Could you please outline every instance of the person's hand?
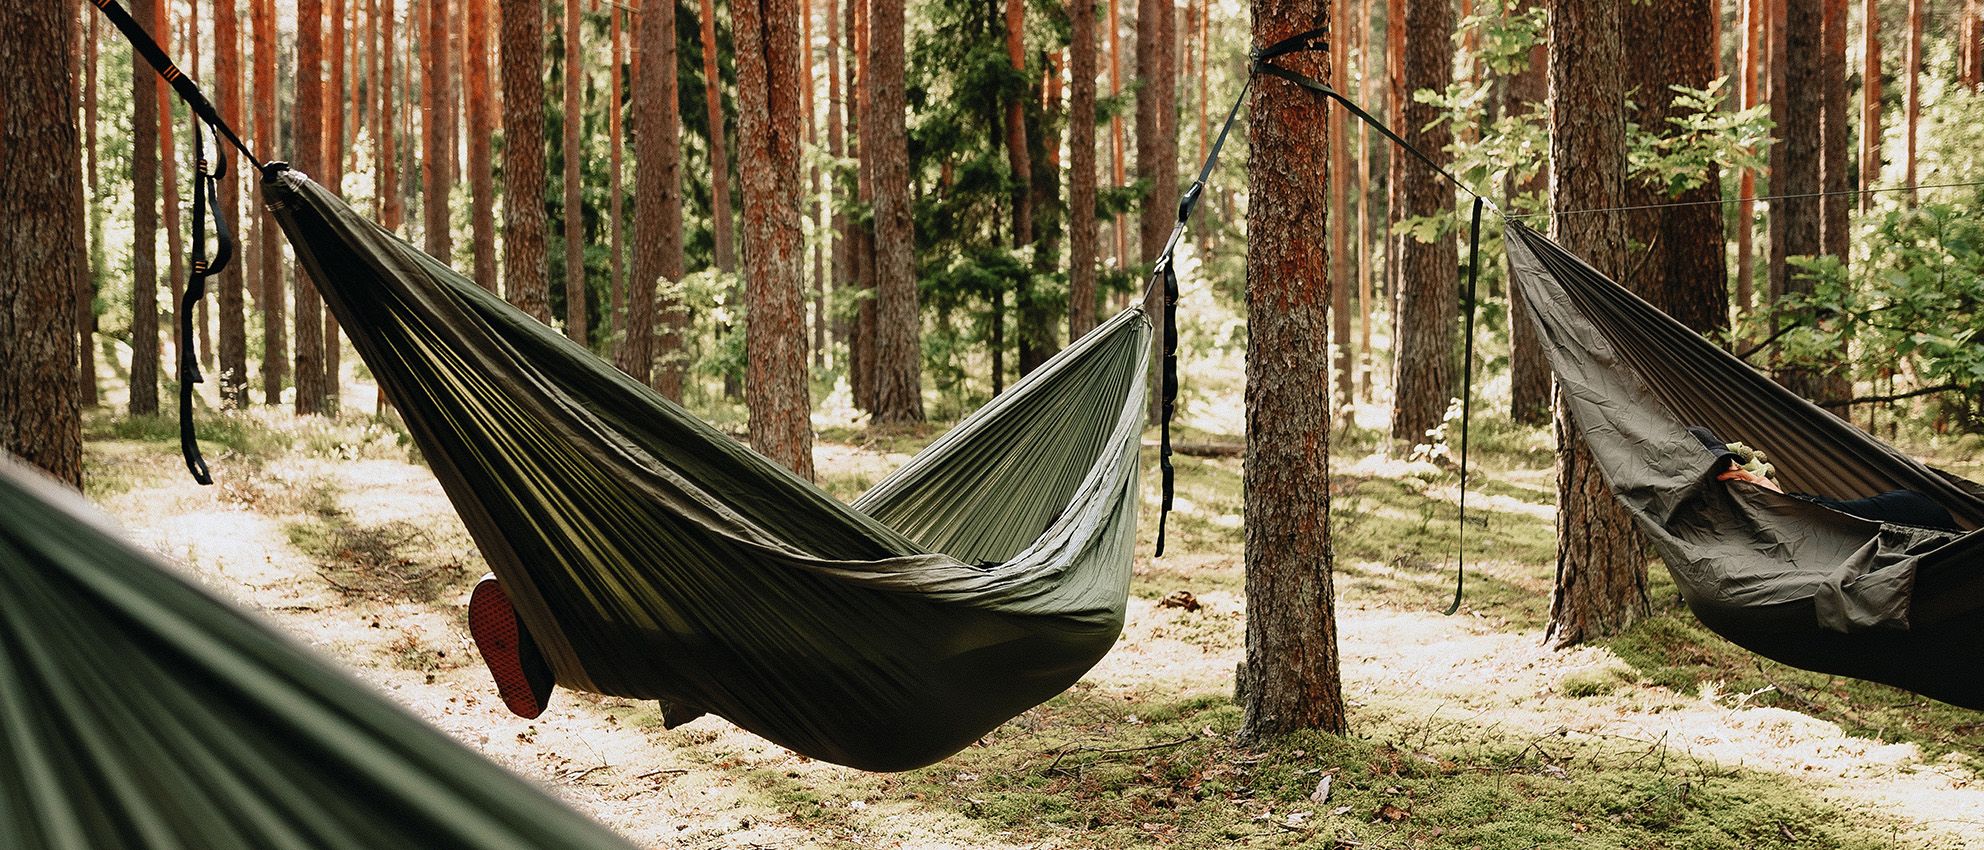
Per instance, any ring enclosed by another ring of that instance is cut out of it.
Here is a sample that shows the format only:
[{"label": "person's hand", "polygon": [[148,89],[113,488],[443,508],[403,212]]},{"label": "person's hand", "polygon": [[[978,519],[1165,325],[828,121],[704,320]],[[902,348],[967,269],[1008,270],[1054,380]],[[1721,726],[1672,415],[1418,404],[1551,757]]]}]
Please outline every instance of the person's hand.
[{"label": "person's hand", "polygon": [[1742,481],[1777,492],[1782,492],[1781,488],[1769,479],[1752,473],[1739,467],[1733,467],[1717,475],[1717,480],[1724,481]]}]

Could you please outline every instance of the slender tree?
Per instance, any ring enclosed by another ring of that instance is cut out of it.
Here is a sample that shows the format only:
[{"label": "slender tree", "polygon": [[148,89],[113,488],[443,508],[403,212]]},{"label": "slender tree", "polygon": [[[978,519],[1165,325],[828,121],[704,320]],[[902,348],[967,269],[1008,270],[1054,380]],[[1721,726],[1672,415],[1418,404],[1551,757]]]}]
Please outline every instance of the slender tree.
[{"label": "slender tree", "polygon": [[[1176,207],[1178,190],[1176,123],[1175,30],[1173,0],[1139,0],[1138,76],[1142,87],[1137,93],[1136,134],[1138,177],[1149,185],[1140,216],[1141,263],[1148,268],[1161,253],[1175,219],[1167,213]],[[1152,298],[1147,305],[1156,320],[1162,310],[1162,299]],[[1153,321],[1159,330],[1153,341],[1162,349],[1162,323]],[[1160,394],[1150,395],[1153,415],[1161,402]]]},{"label": "slender tree", "polygon": [[[1880,32],[1880,10],[1878,0],[1863,0],[1863,59],[1860,143],[1860,177],[1863,188],[1877,182],[1882,165],[1881,158],[1883,68]],[[1868,212],[1873,194],[1863,191],[1859,196],[1859,208],[1862,213]]]},{"label": "slender tree", "polygon": [[562,39],[564,48],[563,89],[563,164],[564,202],[561,218],[564,239],[566,326],[567,336],[583,345],[589,345],[586,280],[584,258],[581,172],[580,166],[583,155],[581,144],[581,80],[580,47],[582,42],[580,0],[566,0]]},{"label": "slender tree", "polygon": [[[1709,334],[1729,327],[1726,258],[1721,186],[1717,170],[1709,169],[1699,187],[1671,195],[1665,185],[1643,180],[1630,181],[1625,190],[1625,206],[1646,208],[1625,214],[1629,243],[1646,246],[1644,257],[1633,257],[1624,283],[1691,328]],[[1626,4],[1624,32],[1662,32],[1664,37],[1637,50],[1627,69],[1634,107],[1633,120],[1646,132],[1667,133],[1687,111],[1674,105],[1675,87],[1706,90],[1715,78],[1716,33],[1715,20],[1719,5],[1715,0],[1673,0],[1660,4]]]},{"label": "slender tree", "polygon": [[[1372,400],[1375,366],[1377,359],[1372,340],[1376,315],[1373,288],[1372,252],[1369,248],[1373,195],[1369,187],[1376,184],[1368,125],[1360,120],[1356,123],[1358,158],[1355,177],[1358,187],[1358,215],[1356,224],[1358,305],[1361,316],[1359,334],[1360,398],[1367,403]],[[1372,104],[1371,80],[1373,69],[1371,29],[1371,0],[1359,0],[1358,16],[1354,24],[1358,47],[1357,80],[1358,103]]]},{"label": "slender tree", "polygon": [[[378,94],[378,165],[375,174],[375,188],[381,224],[390,231],[397,231],[404,216],[399,173],[400,149],[396,131],[398,123],[395,117],[399,112],[395,104],[397,43],[395,38],[396,8],[397,0],[380,0],[383,4],[380,28],[381,85]],[[478,278],[486,288],[495,288],[495,276],[482,278],[478,272]],[[474,0],[487,6],[490,0]]]},{"label": "slender tree", "polygon": [[871,0],[868,75],[864,80],[869,107],[860,122],[869,142],[863,149],[863,161],[872,163],[872,188],[874,203],[874,265],[877,295],[874,327],[875,383],[874,421],[883,425],[922,421],[920,317],[916,284],[906,125],[904,0]]},{"label": "slender tree", "polygon": [[[638,380],[653,381],[657,391],[678,402],[682,395],[682,368],[677,317],[682,309],[676,287],[683,275],[682,123],[678,94],[677,30],[672,4],[650,1],[637,26],[638,56],[643,56],[632,102],[637,161],[633,275],[628,292],[628,329],[620,367]],[[658,323],[665,333],[659,353],[656,349],[655,332]],[[657,311],[657,288],[664,292]],[[656,367],[657,352],[663,357]]]},{"label": "slender tree", "polygon": [[[1622,8],[1613,0],[1552,0],[1549,66],[1552,127],[1550,180],[1553,210],[1614,208],[1622,204],[1626,145],[1623,79]],[[1557,646],[1568,646],[1615,632],[1648,614],[1644,544],[1621,507],[1613,499],[1561,398],[1555,411],[1558,449],[1558,563],[1548,636]],[[1616,280],[1624,272],[1626,245],[1622,217],[1613,212],[1552,217],[1555,240]]]},{"label": "slender tree", "polygon": [[1097,192],[1096,88],[1097,68],[1096,10],[1094,0],[1069,0],[1069,12],[1072,28],[1070,52],[1071,82],[1068,125],[1069,135],[1069,337],[1071,342],[1097,325],[1097,273],[1099,228],[1096,216]]},{"label": "slender tree", "polygon": [[[181,344],[193,344],[192,340],[179,341],[177,337],[178,317],[185,285],[186,254],[180,213],[179,178],[180,163],[176,143],[174,107],[177,99],[162,76],[147,70],[145,76],[153,87],[157,107],[159,156],[163,169],[160,181],[162,223],[166,244],[167,270],[166,274],[170,299],[160,312],[169,319],[164,336],[172,341],[171,364],[177,364],[178,349]],[[174,54],[174,4],[168,0],[155,0],[155,26],[151,31],[169,56]]]},{"label": "slender tree", "polygon": [[713,0],[701,0],[700,31],[706,104],[708,115],[708,139],[711,165],[712,221],[715,261],[720,271],[731,272],[736,270],[736,255],[734,245],[734,217],[731,207],[727,137],[725,129],[717,48],[716,12]]},{"label": "slender tree", "polygon": [[[450,97],[451,63],[448,58],[449,0],[425,0],[425,35],[420,46],[423,69],[422,153],[421,157],[422,177],[423,246],[426,252],[445,263],[452,259],[452,238],[449,219],[449,195],[452,187],[451,172],[452,152],[448,129],[448,114],[452,111]],[[540,43],[542,31],[542,9],[538,12]],[[543,64],[541,54],[535,64]],[[518,195],[523,200],[533,195]],[[535,105],[541,101],[534,99],[529,102]],[[524,140],[508,139],[512,143]]]},{"label": "slender tree", "polygon": [[609,308],[606,319],[607,332],[612,340],[610,354],[618,363],[626,332],[626,298],[624,274],[625,246],[623,169],[624,149],[623,105],[623,71],[625,65],[623,9],[608,5],[610,51],[608,116],[610,253],[609,258]]},{"label": "slender tree", "polygon": [[[1111,160],[1111,188],[1122,188],[1126,182],[1125,134],[1120,107],[1122,63],[1120,37],[1119,6],[1120,0],[1107,0],[1107,39],[1109,62],[1110,97],[1114,107],[1110,114]],[[1114,259],[1118,270],[1127,268],[1129,262],[1127,213],[1119,212],[1113,218]]]},{"label": "slender tree", "polygon": [[[877,409],[877,298],[875,273],[876,237],[875,223],[872,216],[867,220],[854,222],[853,278],[861,295],[855,326],[855,380],[850,383],[857,407],[873,414]],[[854,45],[848,88],[855,95],[858,117],[851,132],[850,145],[857,161],[856,184],[856,203],[872,208],[874,201],[873,177],[874,159],[865,153],[877,149],[869,136],[874,97],[869,84],[870,51],[869,26],[872,12],[870,0],[849,0],[850,38]],[[996,356],[1000,348],[995,336],[994,377],[1000,372]]]},{"label": "slender tree", "polygon": [[1821,247],[1825,253],[1847,261],[1850,236],[1848,224],[1851,178],[1849,169],[1855,158],[1849,147],[1848,112],[1852,110],[1847,82],[1847,34],[1848,0],[1822,0],[1822,26],[1818,58],[1822,114],[1820,132],[1820,166],[1822,191],[1828,193],[1821,201]]},{"label": "slender tree", "polygon": [[[258,302],[263,322],[263,350],[262,373],[265,404],[280,404],[289,360],[287,298],[281,242],[276,225],[261,203],[261,188],[256,180],[257,240],[259,285]],[[255,103],[254,126],[259,149],[270,151],[283,149],[276,117],[277,81],[276,17],[272,0],[250,0],[254,47],[253,79]]]},{"label": "slender tree", "polygon": [[543,99],[544,10],[540,0],[502,0],[499,46],[503,95],[502,107],[504,130],[503,168],[505,181],[503,260],[506,297],[521,310],[544,323],[550,324],[547,252],[547,225],[543,200],[546,188]]},{"label": "slender tree", "polygon": [[[1011,185],[1011,243],[1015,250],[1021,250],[1034,242],[1033,171],[1028,141],[1025,101],[1028,94],[1027,87],[1016,86],[1009,89],[1004,120],[1005,138]],[[1021,317],[1019,324],[1020,369],[1023,374],[1046,357],[1040,353],[1042,347],[1034,337],[1038,330],[1028,320],[1032,313],[1029,308],[1033,294],[1029,272],[1022,270],[1014,279],[1013,296]],[[1005,0],[1005,43],[1009,62],[1016,76],[1024,78],[1026,74],[1024,23],[1025,0]]]},{"label": "slender tree", "polygon": [[[1330,404],[1326,382],[1316,379],[1331,367],[1326,331],[1332,284],[1327,248],[1313,230],[1326,214],[1326,191],[1316,177],[1329,174],[1327,109],[1322,99],[1280,79],[1262,78],[1251,95],[1246,264],[1248,312],[1247,453],[1245,466],[1246,658],[1238,683],[1244,709],[1243,738],[1258,739],[1308,728],[1340,733],[1348,726],[1338,672],[1329,516],[1329,462]],[[1332,21],[1327,0],[1251,0],[1254,44],[1263,45]],[[1337,71],[1324,57],[1310,52],[1281,58],[1280,62],[1334,84]]]},{"label": "slender tree", "polygon": [[[1406,237],[1399,250],[1400,262],[1396,303],[1398,308],[1391,437],[1411,444],[1422,443],[1440,423],[1456,386],[1457,247],[1449,231],[1425,241]],[[1405,0],[1402,23],[1408,34],[1403,59],[1405,92],[1444,91],[1453,80],[1452,51],[1453,11],[1447,0]],[[1414,161],[1404,166],[1396,194],[1402,218],[1451,217],[1454,191],[1441,174]],[[1407,94],[1400,131],[1407,142],[1444,164],[1450,157],[1451,125],[1439,120],[1441,109]]]},{"label": "slender tree", "polygon": [[744,226],[751,249],[746,255],[746,342],[748,371],[745,389],[753,448],[808,479],[813,477],[805,320],[801,151],[804,139],[800,89],[808,80],[797,49],[801,31],[798,0],[736,0],[732,7],[736,50],[740,140],[739,172],[743,185]]},{"label": "slender tree", "polygon": [[[827,113],[827,141],[830,158],[838,165],[847,156],[846,119],[849,112],[842,86],[841,66],[844,46],[839,16],[841,8],[837,0],[826,0],[826,55],[828,94]],[[846,177],[845,169],[837,165],[828,177],[829,205],[831,213],[832,250],[829,262],[833,292],[842,293],[851,284],[852,241],[850,234],[851,222],[845,213],[843,200],[852,194],[852,187]],[[848,322],[836,303],[833,309],[835,313],[830,323],[835,343],[850,344]],[[850,349],[848,365],[852,366]],[[850,380],[854,370],[850,368]]]},{"label": "slender tree", "polygon": [[[1511,287],[1509,324],[1511,344],[1511,417],[1518,422],[1530,425],[1541,425],[1550,422],[1552,378],[1533,322],[1528,316],[1529,309],[1516,288]],[[1548,49],[1544,40],[1539,40],[1530,50],[1526,64],[1521,70],[1507,78],[1503,86],[1503,115],[1510,116],[1526,114],[1538,109],[1547,109],[1549,79],[1547,75]],[[1511,169],[1504,187],[1505,197],[1544,191],[1548,180],[1548,168],[1548,163],[1524,180]],[[1540,0],[1526,0],[1522,9],[1534,8]]]},{"label": "slender tree", "polygon": [[[306,173],[324,173],[328,146],[325,141],[322,28],[324,11],[321,0],[298,0],[296,10],[298,31],[296,53],[296,98],[293,164]],[[321,299],[308,275],[299,264],[293,276],[294,329],[295,412],[299,414],[324,414],[327,397]]]},{"label": "slender tree", "polygon": [[[809,221],[815,220],[814,237],[807,246],[813,272],[809,290],[813,297],[812,324],[812,366],[816,371],[826,368],[827,325],[828,321],[826,305],[827,278],[824,266],[827,240],[826,217],[828,213],[821,203],[821,171],[815,155],[807,157],[813,161],[808,168],[808,185],[806,197],[806,216]],[[802,106],[806,122],[806,148],[817,153],[819,141],[814,95],[816,86],[813,47],[813,14],[811,0],[802,0],[801,5],[804,84],[802,88]]]},{"label": "slender tree", "polygon": [[[132,97],[133,252],[132,363],[130,372],[129,409],[133,415],[156,414],[159,409],[158,385],[160,363],[157,249],[159,164],[158,107],[155,85],[156,73],[144,59],[133,52]],[[147,30],[153,29],[158,3],[141,0],[133,5],[133,18]]]},{"label": "slender tree", "polygon": [[86,186],[85,206],[89,219],[89,272],[77,293],[77,327],[79,335],[79,403],[84,408],[95,408],[101,401],[95,358],[97,319],[95,304],[107,261],[104,219],[105,214],[100,203],[98,119],[98,69],[100,60],[99,15],[79,4],[78,11],[88,22],[84,30],[84,44],[80,53],[83,65],[82,99]]},{"label": "slender tree", "polygon": [[[1735,310],[1740,315],[1747,314],[1754,308],[1755,256],[1754,250],[1756,175],[1753,169],[1743,168],[1738,175],[1738,195],[1736,231],[1737,244],[1736,251],[1737,261],[1735,293]],[[1743,28],[1741,58],[1740,106],[1745,109],[1753,108],[1763,101],[1761,85],[1765,77],[1762,66],[1768,0],[1740,0],[1743,4]]]},{"label": "slender tree", "polygon": [[493,96],[490,64],[491,0],[468,0],[465,4],[463,69],[467,134],[467,159],[471,214],[472,277],[486,289],[496,291],[498,286],[493,161],[494,114],[496,110]]},{"label": "slender tree", "polygon": [[81,437],[77,382],[75,293],[87,283],[87,236],[82,227],[82,137],[79,125],[74,45],[78,26],[74,7],[65,3],[24,3],[0,16],[0,58],[12,69],[5,115],[0,117],[0,150],[44,152],[35,166],[0,168],[0,213],[9,224],[0,237],[0,364],[0,447],[76,489],[82,486]]},{"label": "slender tree", "polygon": [[[1784,77],[1772,76],[1772,104],[1781,155],[1774,151],[1771,176],[1772,206],[1769,217],[1771,234],[1770,283],[1773,302],[1793,293],[1810,291],[1813,282],[1793,270],[1788,258],[1821,254],[1821,205],[1814,195],[1822,189],[1821,166],[1825,98],[1822,75],[1822,21],[1824,0],[1778,0],[1787,14],[1782,22],[1783,38],[1772,47],[1774,65],[1784,70]],[[1812,399],[1839,398],[1835,382],[1828,373],[1800,363],[1776,370],[1778,379],[1793,391]],[[1802,323],[1812,320],[1810,315],[1783,313],[1775,321]]]},{"label": "slender tree", "polygon": [[[224,406],[239,408],[248,405],[246,346],[242,262],[231,262],[218,277],[220,390]],[[216,74],[215,107],[224,115],[243,114],[243,97],[241,84],[239,14],[236,0],[213,0],[213,19]],[[220,197],[219,215],[227,222],[239,221],[238,170],[225,177]]]},{"label": "slender tree", "polygon": [[1902,69],[1905,81],[1904,184],[1907,190],[1907,201],[1912,206],[1918,201],[1917,178],[1922,66],[1923,15],[1922,10],[1923,0],[1907,0],[1907,28]]},{"label": "slender tree", "polygon": [[[345,156],[346,102],[344,95],[346,76],[344,49],[346,23],[345,16],[345,0],[331,0],[328,10],[328,48],[325,55],[328,75],[323,84],[325,119],[326,123],[322,164],[326,185],[333,193],[341,195]],[[341,411],[341,341],[337,323],[327,303],[321,309],[325,412],[335,416]]]},{"label": "slender tree", "polygon": [[[1329,181],[1327,226],[1330,240],[1330,341],[1333,354],[1331,385],[1337,403],[1345,407],[1351,402],[1354,385],[1353,351],[1351,339],[1351,253],[1348,247],[1348,237],[1353,225],[1348,216],[1349,165],[1345,116],[1342,109],[1329,109],[1327,115],[1329,144],[1328,153],[1330,174],[1336,178]],[[1330,39],[1330,64],[1333,74],[1347,78],[1350,37]],[[1331,0],[1330,21],[1342,25],[1352,17],[1346,13],[1347,0]],[[1200,96],[1202,114],[1204,94]]]}]

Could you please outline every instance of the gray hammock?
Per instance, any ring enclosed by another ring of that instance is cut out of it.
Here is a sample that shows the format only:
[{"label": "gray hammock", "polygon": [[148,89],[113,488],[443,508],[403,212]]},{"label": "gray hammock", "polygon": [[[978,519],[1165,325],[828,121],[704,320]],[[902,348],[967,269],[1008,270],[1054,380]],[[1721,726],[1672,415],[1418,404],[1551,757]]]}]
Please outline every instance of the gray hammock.
[{"label": "gray hammock", "polygon": [[307,650],[176,575],[171,568],[125,542],[81,499],[0,451],[0,790],[0,846],[14,850],[113,850],[147,848],[366,850],[389,847],[522,850],[629,847],[610,832],[429,726]]},{"label": "gray hammock", "polygon": [[[1506,240],[1518,291],[1529,307],[1563,398],[1611,490],[1652,542],[1695,615],[1711,630],[1756,653],[1799,668],[1886,683],[1960,706],[1984,709],[1984,531],[1984,486],[1921,464],[1790,391],[1641,299],[1534,230],[1511,221]],[[1869,520],[1796,496],[1714,479],[1723,462],[1686,429],[1698,425],[1769,452],[1785,488],[1846,500],[1903,489],[1923,494],[1946,508],[1966,534]]]},{"label": "gray hammock", "polygon": [[671,726],[707,711],[804,755],[865,769],[900,770],[935,762],[1072,684],[1111,648],[1123,623],[1138,511],[1138,458],[1153,334],[1142,309],[1127,310],[1078,340],[849,506],[751,451],[488,291],[367,220],[308,178],[279,166],[266,172],[266,201],[309,274],[412,435],[564,687],[661,702]]}]

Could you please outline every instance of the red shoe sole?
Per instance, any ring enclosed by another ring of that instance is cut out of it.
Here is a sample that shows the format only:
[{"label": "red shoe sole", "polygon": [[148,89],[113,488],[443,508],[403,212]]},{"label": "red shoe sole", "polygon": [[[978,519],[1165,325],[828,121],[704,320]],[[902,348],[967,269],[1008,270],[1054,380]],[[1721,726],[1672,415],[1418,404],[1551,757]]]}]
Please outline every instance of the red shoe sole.
[{"label": "red shoe sole", "polygon": [[546,702],[537,697],[524,670],[520,653],[520,629],[517,616],[505,592],[494,579],[484,579],[473,591],[469,605],[469,622],[471,634],[506,706],[513,714],[526,719],[535,719],[546,709]]}]

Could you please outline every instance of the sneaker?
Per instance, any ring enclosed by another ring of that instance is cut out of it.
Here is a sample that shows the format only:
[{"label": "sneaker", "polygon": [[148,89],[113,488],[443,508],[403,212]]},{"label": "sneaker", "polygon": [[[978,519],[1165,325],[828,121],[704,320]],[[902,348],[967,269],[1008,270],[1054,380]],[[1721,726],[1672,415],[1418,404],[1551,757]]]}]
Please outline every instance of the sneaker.
[{"label": "sneaker", "polygon": [[483,577],[474,590],[469,603],[469,622],[471,635],[493,678],[499,694],[510,711],[524,719],[535,719],[545,710],[554,686],[552,671],[513,608],[507,594],[494,576]]}]

